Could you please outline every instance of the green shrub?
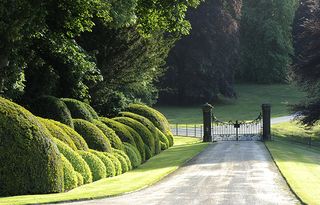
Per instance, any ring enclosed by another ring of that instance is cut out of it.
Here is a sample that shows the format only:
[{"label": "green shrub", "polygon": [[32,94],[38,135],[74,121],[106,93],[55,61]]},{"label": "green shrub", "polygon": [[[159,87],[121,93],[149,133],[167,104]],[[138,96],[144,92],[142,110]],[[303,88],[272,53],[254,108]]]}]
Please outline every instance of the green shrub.
[{"label": "green shrub", "polygon": [[139,151],[138,152],[137,148],[130,144],[125,142],[124,145],[125,147],[125,151],[130,160],[132,167],[135,168],[139,166],[142,162],[142,161]]},{"label": "green shrub", "polygon": [[55,145],[50,139],[52,136],[37,118],[24,108],[10,101],[0,97],[0,183],[0,196],[48,193],[59,192],[63,191],[63,166],[59,151]]},{"label": "green shrub", "polygon": [[74,99],[66,98],[61,98],[61,99],[67,106],[71,113],[72,118],[75,119],[83,119],[92,122],[94,118],[93,117],[89,110],[88,110],[86,105],[82,102],[78,100]]},{"label": "green shrub", "polygon": [[80,186],[84,184],[84,180],[82,176],[79,172],[75,171],[77,178],[77,182],[78,180],[77,186]]},{"label": "green shrub", "polygon": [[78,183],[78,179],[76,173],[76,172],[73,167],[71,163],[62,155],[61,156],[63,165],[64,177],[64,189],[65,191],[73,189],[77,187]]},{"label": "green shrub", "polygon": [[115,170],[115,166],[109,157],[107,157],[104,153],[93,150],[90,150],[90,152],[96,155],[104,164],[106,168],[106,177],[111,177],[115,176],[116,172]]},{"label": "green shrub", "polygon": [[114,149],[113,155],[118,159],[121,164],[122,172],[123,173],[124,173],[130,170],[132,167],[130,160],[127,155],[125,158],[123,154],[122,155],[123,151],[119,152],[117,152],[121,150],[118,150]]},{"label": "green shrub", "polygon": [[95,155],[89,152],[85,151],[78,151],[78,152],[81,156],[87,163],[89,166],[92,173],[93,181],[96,181],[106,177],[106,168],[103,162]]},{"label": "green shrub", "polygon": [[74,150],[78,150],[77,149],[73,141],[66,132],[65,132],[59,127],[55,125],[52,121],[48,119],[38,118],[49,131],[53,137],[54,137],[60,140],[66,144],[71,148]]},{"label": "green shrub", "polygon": [[90,113],[93,118],[93,119],[98,120],[99,118],[98,114],[97,113],[89,104],[85,103],[83,103],[87,109]]},{"label": "green shrub", "polygon": [[36,115],[41,117],[55,120],[65,124],[73,128],[73,124],[71,114],[68,108],[64,102],[58,98],[51,96],[41,96],[32,102],[30,106],[31,107],[31,111]]},{"label": "green shrub", "polygon": [[[113,119],[124,124],[134,129],[141,137],[144,143],[148,145],[152,153],[155,153],[155,141],[150,130],[141,123],[138,121],[128,117],[118,117]],[[144,160],[144,159],[142,156],[143,162]],[[144,158],[146,159],[148,159],[149,158]],[[144,150],[144,147],[143,148]]]},{"label": "green shrub", "polygon": [[161,150],[165,150],[169,148],[168,147],[166,143],[160,142]]},{"label": "green shrub", "polygon": [[170,144],[170,143],[167,136],[163,135],[165,134],[163,133],[157,128],[156,127],[157,134],[159,137],[161,143],[165,144],[165,146],[163,145],[161,145],[161,149],[164,150],[169,148]]},{"label": "green shrub", "polygon": [[123,125],[123,124],[111,119],[103,117],[98,118],[105,124],[109,127],[114,130],[117,135],[121,140],[123,142],[127,142],[135,146],[136,146],[135,141],[133,137],[130,132],[126,129],[125,125]]},{"label": "green shrub", "polygon": [[80,135],[73,129],[68,126],[65,125],[61,123],[56,121],[52,121],[53,123],[59,127],[65,132],[67,133],[70,138],[71,138],[75,145],[78,150],[82,150],[87,151],[89,149],[87,144],[86,142],[81,135]]},{"label": "green shrub", "polygon": [[107,156],[112,162],[114,164],[115,170],[115,176],[117,176],[121,174],[122,174],[122,170],[121,163],[118,159],[119,158],[115,157],[113,153],[111,153],[103,152],[103,154]]},{"label": "green shrub", "polygon": [[162,114],[158,111],[152,108],[145,105],[139,104],[130,104],[127,109],[129,111],[138,114],[147,118],[161,131],[166,135],[169,141],[171,147],[173,144],[173,136],[171,132],[169,123],[163,114]]},{"label": "green shrub", "polygon": [[93,124],[89,122],[82,119],[75,119],[73,120],[75,129],[85,140],[89,147],[90,148],[95,150],[108,152],[112,152],[111,147],[109,140],[100,129]]},{"label": "green shrub", "polygon": [[109,140],[112,147],[116,149],[124,150],[124,147],[122,143],[120,138],[119,138],[115,132],[115,131],[110,128],[105,124],[102,122],[98,120],[94,120],[93,122],[105,135]]},{"label": "green shrub", "polygon": [[153,155],[150,149],[150,147],[145,144],[144,145],[146,155],[146,159],[150,159]]},{"label": "green shrub", "polygon": [[83,178],[84,184],[91,183],[92,181],[92,174],[90,169],[88,165],[78,153],[73,150],[61,141],[57,139],[53,139],[53,140],[59,149],[59,150],[68,160],[72,165],[75,170],[81,174]]},{"label": "green shrub", "polygon": [[134,113],[128,112],[122,112],[118,115],[126,117],[131,118],[139,122],[149,129],[149,130],[152,134],[154,141],[155,151],[153,152],[157,153],[160,153],[161,149],[159,145],[159,140],[158,133],[155,126],[154,125],[150,120],[140,115]]},{"label": "green shrub", "polygon": [[135,130],[130,127],[125,125],[126,128],[130,133],[133,137],[135,141],[136,147],[136,148],[139,152],[139,154],[141,158],[141,160],[142,158],[144,162],[146,158],[145,159],[145,154],[144,143],[141,137]]}]

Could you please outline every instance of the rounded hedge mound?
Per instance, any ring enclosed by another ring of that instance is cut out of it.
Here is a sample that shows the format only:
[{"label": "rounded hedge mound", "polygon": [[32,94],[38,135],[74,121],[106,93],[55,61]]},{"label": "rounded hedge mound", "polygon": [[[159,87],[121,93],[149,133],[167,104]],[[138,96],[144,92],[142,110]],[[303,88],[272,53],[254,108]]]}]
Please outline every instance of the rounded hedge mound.
[{"label": "rounded hedge mound", "polygon": [[133,137],[130,132],[126,129],[125,125],[114,120],[107,118],[103,117],[99,117],[100,121],[107,125],[109,127],[113,130],[114,130],[117,135],[121,140],[123,142],[127,142],[135,146],[136,146],[135,141]]},{"label": "rounded hedge mound", "polygon": [[170,147],[170,143],[167,136],[157,128],[156,127],[157,134],[159,137],[161,144],[161,149],[164,150]]},{"label": "rounded hedge mound", "polygon": [[113,155],[120,161],[122,170],[122,173],[124,173],[132,169],[132,167],[131,162],[129,158],[124,152],[125,151],[113,149]]},{"label": "rounded hedge mound", "polygon": [[63,191],[63,166],[59,151],[55,145],[50,139],[52,136],[37,118],[24,108],[10,101],[0,97],[0,160],[1,164],[0,169],[0,196],[30,194],[51,193]]},{"label": "rounded hedge mound", "polygon": [[87,151],[89,149],[88,146],[86,142],[81,135],[80,135],[73,129],[68,126],[65,125],[61,123],[56,121],[52,121],[52,122],[63,130],[72,140],[78,150],[82,150]]},{"label": "rounded hedge mound", "polygon": [[98,120],[94,120],[93,122],[105,135],[109,140],[112,148],[123,150],[124,150],[124,147],[121,140],[117,135],[114,130],[113,130],[107,126],[107,125],[102,122]]},{"label": "rounded hedge mound", "polygon": [[111,146],[109,140],[99,128],[93,124],[89,122],[82,119],[74,119],[73,121],[75,130],[84,138],[89,147],[90,148],[99,151],[112,152]]},{"label": "rounded hedge mound", "polygon": [[112,177],[116,175],[115,167],[113,163],[110,158],[106,156],[103,152],[96,151],[94,150],[90,150],[90,152],[96,155],[104,164],[106,168],[106,177]]},{"label": "rounded hedge mound", "polygon": [[66,98],[61,98],[61,99],[67,106],[71,113],[72,118],[75,119],[83,119],[92,122],[94,118],[93,117],[89,110],[88,111],[86,104],[78,100],[74,99]]},{"label": "rounded hedge mound", "polygon": [[92,174],[90,168],[86,162],[77,152],[73,150],[61,141],[57,139],[53,139],[54,142],[57,146],[59,150],[68,160],[72,165],[75,170],[81,174],[83,178],[84,184],[91,183],[92,181]]},{"label": "rounded hedge mound", "polygon": [[139,154],[142,160],[145,161],[146,157],[145,156],[145,150],[144,145],[145,145],[140,135],[132,128],[126,125],[125,124],[126,129],[130,132],[134,139],[135,140],[136,148],[139,152]]},{"label": "rounded hedge mound", "polygon": [[142,161],[139,151],[138,152],[137,148],[130,144],[125,142],[124,144],[125,148],[125,152],[129,158],[132,166],[134,168],[138,167],[142,162]]},{"label": "rounded hedge mound", "polygon": [[83,103],[87,109],[90,113],[93,118],[93,119],[98,120],[99,118],[98,114],[97,113],[89,104],[85,103]]},{"label": "rounded hedge mound", "polygon": [[161,150],[160,143],[157,131],[155,125],[148,119],[140,115],[130,112],[120,112],[119,115],[125,117],[131,118],[139,122],[149,129],[149,130],[152,134],[154,140],[155,148],[155,153],[160,153]]},{"label": "rounded hedge mound", "polygon": [[78,183],[78,178],[76,172],[73,167],[71,163],[61,154],[62,161],[63,165],[64,177],[64,189],[65,191],[73,189],[77,187]]},{"label": "rounded hedge mound", "polygon": [[145,143],[144,146],[146,155],[146,159],[150,159],[153,155],[149,147],[149,145],[148,147]]},{"label": "rounded hedge mound", "polygon": [[[148,146],[152,152],[153,153],[155,153],[155,141],[150,130],[141,123],[138,121],[128,117],[115,117],[117,118],[113,118],[113,119],[126,125],[134,129],[141,137],[144,143],[144,144],[148,145]],[[147,157],[146,159],[148,159]]]},{"label": "rounded hedge mound", "polygon": [[60,140],[66,144],[71,148],[74,150],[77,150],[77,148],[74,143],[73,141],[66,132],[64,132],[61,128],[57,126],[50,120],[42,118],[39,118],[39,119],[47,129],[48,129],[52,136]]},{"label": "rounded hedge mound", "polygon": [[138,114],[147,118],[161,131],[166,135],[169,141],[171,147],[173,144],[173,136],[171,132],[169,123],[163,114],[162,114],[158,111],[152,108],[145,105],[139,104],[130,104],[127,109],[129,111]]},{"label": "rounded hedge mound", "polygon": [[82,176],[79,172],[75,171],[77,178],[77,182],[78,180],[77,186],[80,186],[84,184],[84,180]]},{"label": "rounded hedge mound", "polygon": [[115,168],[115,176],[117,176],[121,174],[122,174],[122,170],[121,163],[118,159],[119,158],[115,157],[113,153],[111,153],[103,152],[103,154],[109,158],[112,162]]},{"label": "rounded hedge mound", "polygon": [[67,106],[63,101],[58,98],[51,96],[41,96],[32,102],[30,106],[33,113],[38,116],[55,120],[65,124],[73,128],[73,124],[71,115],[70,111]]},{"label": "rounded hedge mound", "polygon": [[89,152],[85,151],[78,151],[78,152],[81,156],[87,163],[89,166],[92,173],[93,181],[96,181],[106,177],[106,168],[103,162],[95,155]]}]

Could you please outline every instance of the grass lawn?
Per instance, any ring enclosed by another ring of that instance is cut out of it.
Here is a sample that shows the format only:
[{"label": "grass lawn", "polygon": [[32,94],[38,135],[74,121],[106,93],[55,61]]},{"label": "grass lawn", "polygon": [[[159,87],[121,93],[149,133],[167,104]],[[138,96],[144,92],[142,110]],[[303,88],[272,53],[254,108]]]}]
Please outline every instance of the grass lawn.
[{"label": "grass lawn", "polygon": [[[304,93],[300,92],[297,88],[289,85],[268,85],[242,84],[235,87],[238,97],[236,100],[222,99],[222,102],[214,105],[214,110],[215,116],[222,120],[251,120],[257,117],[261,109],[261,104],[266,103],[270,103],[272,106],[272,117],[284,116],[290,114],[286,105],[297,103],[304,98]],[[161,106],[155,107],[159,110],[167,117],[170,123],[193,124],[198,124],[202,123],[202,114],[201,105],[188,107],[175,107]]]},{"label": "grass lawn", "polygon": [[49,203],[63,201],[91,199],[117,195],[137,190],[155,183],[174,171],[187,161],[199,153],[206,148],[208,144],[199,142],[200,139],[183,137],[175,137],[175,145],[167,150],[154,157],[136,169],[116,177],[103,179],[77,188],[65,193],[36,195],[29,195],[0,198],[0,205],[9,204],[11,205],[16,204],[26,204]]},{"label": "grass lawn", "polygon": [[266,144],[272,154],[273,158],[292,189],[299,197],[304,203],[313,205],[320,204],[320,151],[309,148],[304,146],[288,143],[281,141],[274,141],[272,142],[267,142]]}]

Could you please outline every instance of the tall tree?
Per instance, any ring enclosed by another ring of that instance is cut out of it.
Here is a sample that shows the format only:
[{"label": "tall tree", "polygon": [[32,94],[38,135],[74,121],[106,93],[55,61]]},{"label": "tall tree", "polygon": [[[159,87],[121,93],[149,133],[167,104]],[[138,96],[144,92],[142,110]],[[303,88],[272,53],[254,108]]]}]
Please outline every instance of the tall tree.
[{"label": "tall tree", "polygon": [[192,27],[190,35],[184,37],[178,41],[174,48],[170,53],[168,63],[169,68],[161,82],[161,86],[163,91],[159,100],[163,102],[184,104],[191,103],[209,101],[213,101],[220,95],[231,97],[235,96],[233,89],[233,82],[234,70],[237,66],[239,61],[239,22],[241,7],[241,0],[207,0],[196,9],[190,10],[187,16],[191,23]]}]

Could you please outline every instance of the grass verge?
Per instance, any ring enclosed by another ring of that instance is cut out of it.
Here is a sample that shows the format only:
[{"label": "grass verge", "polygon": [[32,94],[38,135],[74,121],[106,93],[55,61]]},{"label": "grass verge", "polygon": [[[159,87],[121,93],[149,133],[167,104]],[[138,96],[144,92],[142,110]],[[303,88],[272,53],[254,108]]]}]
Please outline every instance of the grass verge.
[{"label": "grass verge", "polygon": [[[281,84],[271,85],[243,84],[234,86],[239,98],[233,100],[227,99],[222,99],[221,102],[214,104],[214,112],[215,116],[222,120],[252,120],[257,117],[261,110],[261,104],[266,103],[270,103],[272,106],[272,117],[278,117],[290,114],[287,105],[294,104],[298,102],[304,98],[305,94],[299,91],[298,88],[288,85]],[[187,107],[165,106],[161,106],[155,107],[167,117],[170,123],[193,124],[202,124],[202,114],[201,105]]]},{"label": "grass verge", "polygon": [[271,142],[267,142],[266,144],[272,155],[275,161],[281,172],[286,179],[291,188],[295,193],[304,203],[309,204],[320,204],[320,151],[303,146],[281,141],[273,141]]},{"label": "grass verge", "polygon": [[199,139],[186,137],[175,137],[175,145],[167,150],[154,157],[136,169],[116,177],[103,179],[77,188],[65,193],[36,195],[26,195],[0,198],[0,205],[28,204],[49,203],[67,201],[92,199],[118,195],[138,190],[155,183],[174,171],[187,161],[192,158],[206,148],[208,144],[206,143],[201,143]]}]

